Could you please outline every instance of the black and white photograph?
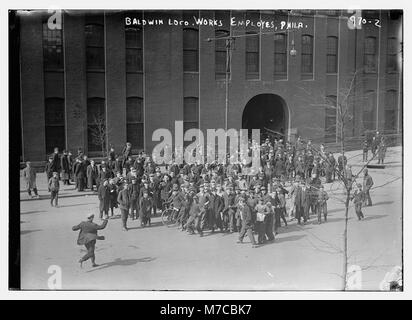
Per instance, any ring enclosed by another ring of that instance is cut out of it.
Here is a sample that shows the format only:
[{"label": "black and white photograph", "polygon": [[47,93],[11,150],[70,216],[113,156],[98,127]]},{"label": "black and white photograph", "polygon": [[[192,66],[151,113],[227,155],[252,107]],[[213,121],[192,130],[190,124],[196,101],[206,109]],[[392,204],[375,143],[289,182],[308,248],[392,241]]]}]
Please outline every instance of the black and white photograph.
[{"label": "black and white photograph", "polygon": [[10,116],[17,119],[13,126],[14,166],[14,186],[19,185],[17,204],[12,213],[19,228],[18,260],[21,290],[148,291],[296,291],[328,291],[403,292],[404,266],[403,244],[404,222],[404,124],[404,10],[379,8],[309,8],[278,9],[275,1],[270,8],[217,8],[111,9],[21,8],[8,11]]}]

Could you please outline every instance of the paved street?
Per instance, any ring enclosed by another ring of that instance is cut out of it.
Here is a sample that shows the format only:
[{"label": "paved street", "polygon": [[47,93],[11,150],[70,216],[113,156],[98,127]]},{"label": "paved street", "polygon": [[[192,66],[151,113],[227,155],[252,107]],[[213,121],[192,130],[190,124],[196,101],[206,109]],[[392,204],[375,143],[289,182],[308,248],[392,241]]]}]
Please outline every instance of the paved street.
[{"label": "paved street", "polygon": [[[342,256],[339,251],[342,246],[342,236],[344,221],[344,205],[341,201],[344,197],[338,183],[329,184],[325,187],[332,199],[328,203],[329,212],[327,224],[316,225],[314,215],[309,224],[301,227],[294,220],[287,228],[282,227],[274,243],[269,244],[253,249],[246,238],[244,244],[236,244],[237,234],[207,233],[203,238],[163,226],[159,217],[152,218],[152,227],[141,229],[137,221],[129,221],[129,232],[122,232],[120,219],[109,220],[107,228],[99,233],[105,236],[107,240],[97,242],[96,260],[101,266],[92,269],[88,260],[81,270],[77,261],[86,251],[76,244],[78,233],[71,230],[72,226],[85,219],[86,213],[92,211],[98,216],[98,197],[89,192],[79,193],[74,190],[74,186],[63,186],[60,193],[59,208],[50,207],[45,175],[40,173],[37,180],[41,199],[29,199],[21,181],[21,279],[22,289],[48,289],[48,269],[51,264],[62,268],[62,289],[209,290],[331,290],[340,288],[341,280],[338,275],[342,268]],[[402,151],[400,147],[388,148],[386,169],[369,169],[375,183],[371,194],[374,206],[363,209],[366,218],[362,221],[356,220],[353,205],[350,209],[349,236],[350,264],[356,264],[365,269],[362,274],[362,289],[376,290],[386,273],[394,266],[402,264]],[[359,151],[349,153],[348,157],[353,165],[354,172],[358,171],[362,156]]]}]

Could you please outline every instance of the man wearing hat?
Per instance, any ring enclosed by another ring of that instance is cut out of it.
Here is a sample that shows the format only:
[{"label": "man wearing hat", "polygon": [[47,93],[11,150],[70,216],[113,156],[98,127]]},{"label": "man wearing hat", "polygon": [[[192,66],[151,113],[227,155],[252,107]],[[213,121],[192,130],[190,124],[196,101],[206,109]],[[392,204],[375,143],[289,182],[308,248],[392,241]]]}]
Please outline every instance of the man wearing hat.
[{"label": "man wearing hat", "polygon": [[[39,198],[37,190],[36,181],[36,172],[34,168],[32,168],[31,163],[30,161],[26,161],[26,166],[23,170],[23,176],[26,183],[26,189],[28,193],[28,195],[32,197],[32,198],[35,197]],[[31,196],[31,190],[33,190],[35,195]]]},{"label": "man wearing hat", "polygon": [[364,201],[365,197],[365,195],[363,191],[362,190],[362,184],[358,183],[357,185],[357,189],[354,192],[351,198],[353,201],[355,205],[355,212],[359,220],[363,219],[364,217],[362,210],[362,205]]},{"label": "man wearing hat", "polygon": [[236,212],[236,203],[235,205],[236,196],[231,186],[228,186],[225,191],[223,195],[224,204],[223,217],[223,224],[226,230],[229,228],[230,233],[234,232],[236,228],[235,214]]},{"label": "man wearing hat", "polygon": [[251,242],[253,247],[256,247],[256,242],[253,233],[252,229],[253,227],[253,222],[252,213],[250,207],[247,205],[244,197],[240,197],[239,200],[238,205],[238,209],[239,215],[241,222],[241,230],[239,234],[239,238],[237,242],[242,243],[245,236],[247,234]]},{"label": "man wearing hat", "polygon": [[108,221],[106,218],[101,225],[97,225],[97,224],[93,222],[94,216],[95,214],[91,213],[87,215],[86,220],[77,225],[72,227],[72,230],[75,231],[80,230],[77,242],[78,245],[85,245],[87,252],[79,261],[81,268],[83,262],[91,258],[92,267],[96,267],[98,266],[95,262],[95,248],[96,240],[104,240],[104,236],[98,236],[98,230],[103,230],[107,225]]},{"label": "man wearing hat", "polygon": [[130,205],[130,209],[129,216],[131,216],[132,220],[137,220],[139,215],[139,204],[138,206],[140,191],[140,187],[137,180],[137,177],[132,177],[131,180],[131,184],[129,184],[129,191]]},{"label": "man wearing hat", "polygon": [[101,220],[103,217],[106,219],[108,218],[108,213],[110,205],[110,190],[108,186],[108,180],[104,180],[102,184],[99,186],[98,193],[98,198],[100,202],[99,206],[100,216]]},{"label": "man wearing hat", "polygon": [[325,186],[321,185],[318,192],[318,195],[317,199],[318,203],[317,207],[318,213],[318,223],[321,224],[321,222],[322,214],[323,214],[325,222],[327,221],[327,201],[329,198],[329,197],[326,191],[324,191],[324,187]]},{"label": "man wearing hat", "polygon": [[123,188],[118,194],[117,201],[119,204],[120,209],[121,213],[122,225],[122,229],[123,231],[127,231],[127,220],[129,212],[130,202],[130,192],[128,186],[128,181],[124,179],[124,183]]},{"label": "man wearing hat", "polygon": [[368,173],[368,169],[365,169],[364,172],[363,184],[363,188],[365,195],[365,201],[367,201],[367,206],[372,206],[372,201],[370,195],[370,190],[374,183],[372,178]]}]

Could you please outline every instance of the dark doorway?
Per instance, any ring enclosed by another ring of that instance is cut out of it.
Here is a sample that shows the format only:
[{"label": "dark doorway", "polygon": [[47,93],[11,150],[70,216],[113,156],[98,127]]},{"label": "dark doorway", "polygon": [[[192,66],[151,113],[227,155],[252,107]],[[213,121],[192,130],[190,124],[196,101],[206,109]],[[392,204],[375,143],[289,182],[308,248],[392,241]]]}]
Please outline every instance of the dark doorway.
[{"label": "dark doorway", "polygon": [[242,117],[242,129],[249,129],[249,136],[251,136],[251,129],[260,129],[261,136],[261,140],[268,138],[281,138],[285,141],[284,137],[287,127],[286,116],[285,112],[286,108],[286,103],[280,96],[273,94],[260,94],[249,100],[244,109]]}]

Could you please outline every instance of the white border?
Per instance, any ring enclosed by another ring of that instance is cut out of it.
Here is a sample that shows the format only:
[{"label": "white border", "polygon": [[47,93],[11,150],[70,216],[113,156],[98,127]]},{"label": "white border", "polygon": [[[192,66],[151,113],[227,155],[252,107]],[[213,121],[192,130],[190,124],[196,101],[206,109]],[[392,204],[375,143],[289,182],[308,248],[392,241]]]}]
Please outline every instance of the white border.
[{"label": "white border", "polygon": [[[0,255],[0,299],[131,299],[212,299],[216,300],[227,299],[244,299],[251,300],[260,299],[264,300],[271,299],[387,299],[412,299],[412,282],[410,277],[412,264],[409,247],[412,242],[411,232],[410,201],[405,196],[404,203],[404,283],[405,291],[401,293],[359,292],[235,292],[199,292],[189,291],[185,292],[137,291],[97,291],[64,291],[60,292],[52,291],[8,291],[8,214],[5,209],[0,215]],[[227,2],[222,5],[222,1],[214,0],[204,1],[200,3],[178,0],[173,1],[173,7],[170,6],[171,2],[166,0],[141,3],[121,0],[113,1],[104,0],[99,2],[99,6],[92,6],[90,2],[82,0],[65,1],[57,0],[52,2],[40,1],[35,2],[17,0],[1,3],[1,20],[3,24],[1,31],[2,48],[1,53],[1,65],[2,87],[3,111],[1,119],[1,144],[2,150],[8,150],[9,146],[8,139],[8,49],[8,9],[46,9],[52,7],[66,9],[192,9],[272,9],[277,5],[280,10],[285,3],[288,9],[298,8],[319,9],[365,8],[370,9],[404,9],[404,30],[410,30],[412,16],[410,17],[411,6],[410,2],[399,0],[376,0],[372,2],[363,0],[358,0],[348,7],[348,2],[336,2],[313,0],[311,2],[294,0],[284,3],[269,1],[263,1],[237,0],[235,7]],[[404,194],[411,190],[410,171],[408,167],[410,132],[407,126],[404,127]],[[8,203],[8,165],[0,166],[1,189],[0,196],[3,204]],[[404,87],[407,88],[410,83],[410,67],[406,52],[409,52],[410,33],[404,32],[404,55],[405,59],[404,68]],[[404,106],[409,105],[409,100],[408,90],[404,90]],[[408,108],[404,108],[404,123],[408,123],[409,116]],[[18,214],[18,208],[9,208],[14,214]]]}]

